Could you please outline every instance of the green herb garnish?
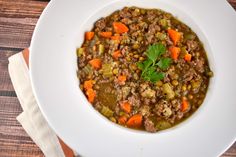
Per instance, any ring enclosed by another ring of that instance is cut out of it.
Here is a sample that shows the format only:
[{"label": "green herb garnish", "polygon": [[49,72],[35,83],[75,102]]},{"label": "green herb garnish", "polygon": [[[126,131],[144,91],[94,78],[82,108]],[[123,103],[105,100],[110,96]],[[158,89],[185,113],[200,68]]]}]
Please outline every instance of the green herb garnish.
[{"label": "green herb garnish", "polygon": [[169,66],[171,63],[171,59],[169,58],[161,58],[157,64],[162,70],[166,70]]},{"label": "green herb garnish", "polygon": [[147,57],[148,57],[145,61],[141,62],[138,62],[137,65],[140,70],[142,70],[142,74],[141,75],[144,80],[150,81],[153,83],[154,83],[160,80],[164,79],[165,75],[166,74],[162,72],[158,72],[157,70],[158,66],[161,70],[166,70],[169,66],[171,63],[171,59],[169,58],[161,58],[161,55],[165,53],[166,52],[166,48],[163,44],[159,43],[158,44],[152,45],[149,46],[146,52]]},{"label": "green herb garnish", "polygon": [[158,58],[159,57],[163,54],[165,53],[166,49],[164,45],[159,43],[160,44],[150,45],[148,48],[146,54],[148,58],[152,61],[153,65],[155,65],[155,63]]}]

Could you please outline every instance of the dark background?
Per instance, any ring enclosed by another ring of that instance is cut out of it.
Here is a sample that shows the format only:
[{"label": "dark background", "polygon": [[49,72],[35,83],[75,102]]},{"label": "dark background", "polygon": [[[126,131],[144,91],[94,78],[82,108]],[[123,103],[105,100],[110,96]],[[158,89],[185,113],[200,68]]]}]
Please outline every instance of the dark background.
[{"label": "dark background", "polygon": [[[17,122],[16,118],[22,111],[18,100],[15,93],[9,77],[8,70],[8,57],[22,50],[27,47],[29,47],[33,30],[40,15],[43,10],[46,6],[48,2],[47,0],[0,0],[0,157],[41,157],[44,155],[42,153],[23,129],[21,125]],[[236,157],[236,142],[232,147],[223,154],[222,157]],[[236,0],[228,0],[228,1],[236,10]]]}]

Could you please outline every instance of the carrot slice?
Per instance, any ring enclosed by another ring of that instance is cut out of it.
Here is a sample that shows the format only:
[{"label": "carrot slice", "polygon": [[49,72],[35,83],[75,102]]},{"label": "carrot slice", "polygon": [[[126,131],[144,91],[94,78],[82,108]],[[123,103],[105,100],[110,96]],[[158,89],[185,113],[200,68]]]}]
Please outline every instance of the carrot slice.
[{"label": "carrot slice", "polygon": [[168,29],[168,34],[172,41],[173,41],[174,45],[175,45],[180,41],[181,35],[180,33],[172,29]]},{"label": "carrot slice", "polygon": [[113,22],[113,27],[115,32],[121,34],[129,31],[129,28],[124,24],[120,22]]},{"label": "carrot slice", "polygon": [[112,32],[100,32],[100,36],[101,36],[105,38],[110,38],[112,36]]},{"label": "carrot slice", "polygon": [[94,35],[94,32],[86,32],[85,35],[86,40],[90,40],[93,39]]},{"label": "carrot slice", "polygon": [[130,117],[126,124],[128,127],[135,127],[136,128],[141,126],[142,124],[142,115],[138,114],[135,115],[134,114],[131,118]]},{"label": "carrot slice", "polygon": [[122,110],[126,112],[126,113],[130,113],[131,111],[131,105],[127,102],[122,102],[124,103],[120,103],[122,104],[120,105]]},{"label": "carrot slice", "polygon": [[113,58],[117,60],[119,60],[117,59],[123,55],[121,53],[120,50],[116,50],[118,51],[114,51],[112,55]]},{"label": "carrot slice", "polygon": [[185,54],[184,58],[186,62],[187,61],[190,62],[192,57],[192,55],[188,53],[189,54]]},{"label": "carrot slice", "polygon": [[89,63],[93,68],[97,69],[101,68],[101,59],[93,59],[89,61]]},{"label": "carrot slice", "polygon": [[120,40],[120,36],[115,35],[117,36],[112,36],[111,39],[114,40]]},{"label": "carrot slice", "polygon": [[182,103],[181,110],[183,112],[187,111],[189,108],[189,104],[186,98],[187,97],[183,97],[182,99]]},{"label": "carrot slice", "polygon": [[126,77],[125,75],[122,75],[118,76],[118,81],[121,83],[125,82],[127,78]]},{"label": "carrot slice", "polygon": [[111,39],[114,40],[120,40],[120,35],[118,34],[113,35],[115,36],[111,36]]},{"label": "carrot slice", "polygon": [[85,81],[84,84],[84,88],[85,90],[92,89],[93,85],[93,80],[87,80],[89,81]]},{"label": "carrot slice", "polygon": [[87,98],[88,96],[88,101],[91,103],[93,103],[96,95],[96,92],[91,88],[86,91]]},{"label": "carrot slice", "polygon": [[169,50],[171,53],[171,58],[175,60],[177,60],[179,56],[180,52],[181,51],[179,47],[178,47],[173,46],[169,48]]},{"label": "carrot slice", "polygon": [[118,118],[118,123],[122,125],[126,125],[125,124],[127,121],[127,117],[126,116],[122,116]]}]

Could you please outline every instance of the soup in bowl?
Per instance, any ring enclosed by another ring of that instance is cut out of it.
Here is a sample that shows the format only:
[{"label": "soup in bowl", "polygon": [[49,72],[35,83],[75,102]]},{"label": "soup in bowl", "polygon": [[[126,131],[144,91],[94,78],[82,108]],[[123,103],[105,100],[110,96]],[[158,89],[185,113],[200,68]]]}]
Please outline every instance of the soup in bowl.
[{"label": "soup in bowl", "polygon": [[159,9],[147,9],[135,7],[124,7],[123,9],[115,11],[110,15],[102,18],[95,22],[92,30],[85,32],[85,38],[81,47],[77,49],[78,65],[78,75],[80,82],[80,87],[94,108],[107,118],[113,122],[129,128],[133,128],[150,132],[155,132],[169,128],[181,122],[191,116],[202,104],[206,95],[210,79],[213,75],[208,62],[207,54],[202,43],[192,29],[171,14]]}]

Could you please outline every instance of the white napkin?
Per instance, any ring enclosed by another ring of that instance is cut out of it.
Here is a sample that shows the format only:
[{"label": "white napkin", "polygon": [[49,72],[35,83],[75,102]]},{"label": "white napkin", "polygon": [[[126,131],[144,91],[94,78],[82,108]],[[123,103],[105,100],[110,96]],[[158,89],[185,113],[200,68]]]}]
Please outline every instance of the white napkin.
[{"label": "white napkin", "polygon": [[16,93],[20,103],[23,109],[23,111],[17,118],[17,119],[31,138],[40,148],[46,157],[65,157],[63,150],[57,137],[53,130],[51,129],[46,121],[43,116],[34,97],[30,81],[29,73],[28,68],[25,61],[22,53],[19,53],[14,55],[9,58],[9,63],[8,68],[10,76]]}]

